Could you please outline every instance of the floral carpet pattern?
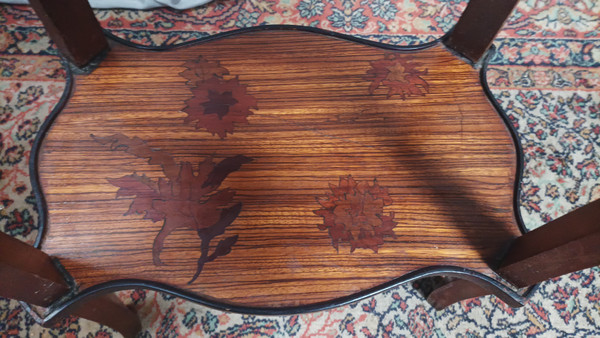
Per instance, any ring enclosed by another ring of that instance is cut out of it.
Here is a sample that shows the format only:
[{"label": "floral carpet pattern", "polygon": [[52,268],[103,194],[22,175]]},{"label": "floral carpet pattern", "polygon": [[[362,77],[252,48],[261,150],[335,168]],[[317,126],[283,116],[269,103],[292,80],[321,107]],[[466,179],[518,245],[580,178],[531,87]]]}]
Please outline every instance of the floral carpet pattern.
[{"label": "floral carpet pattern", "polygon": [[[497,51],[488,67],[487,80],[495,97],[517,130],[525,156],[525,165],[520,197],[521,213],[526,227],[533,229],[574,209],[600,197],[600,3],[594,0],[522,0],[494,43]],[[489,336],[600,336],[600,269],[595,267],[543,283],[524,307],[513,310],[493,296],[464,301],[437,313],[409,284],[351,305],[316,313],[293,316],[265,317],[223,313],[155,292],[139,290],[119,292],[119,297],[136,308],[143,321],[142,337],[237,336],[391,337],[408,336],[424,337]],[[374,41],[400,45],[416,44],[438,38],[451,28],[467,3],[463,0],[218,0],[204,7],[183,11],[160,9],[151,11],[99,10],[95,12],[102,26],[117,37],[136,43],[160,48],[239,28],[273,24],[305,25],[322,28]],[[29,7],[0,5],[0,230],[31,244],[38,232],[37,213],[29,179],[28,166],[33,141],[41,125],[64,92],[66,74],[55,49],[38,19]],[[56,336],[115,337],[119,335],[110,329],[85,320],[69,318],[61,328],[43,329],[14,301],[0,299],[0,337]]]}]

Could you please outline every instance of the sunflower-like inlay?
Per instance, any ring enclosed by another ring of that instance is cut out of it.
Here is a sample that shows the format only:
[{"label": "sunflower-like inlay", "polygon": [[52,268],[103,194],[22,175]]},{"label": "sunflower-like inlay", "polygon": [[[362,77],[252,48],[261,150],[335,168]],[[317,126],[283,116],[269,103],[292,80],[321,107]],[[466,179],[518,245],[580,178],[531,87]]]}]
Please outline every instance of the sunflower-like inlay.
[{"label": "sunflower-like inlay", "polygon": [[339,251],[339,242],[346,242],[350,244],[352,253],[357,248],[370,249],[377,253],[380,246],[384,244],[384,236],[396,237],[393,230],[397,223],[394,219],[394,212],[384,213],[384,207],[392,204],[392,200],[386,188],[381,187],[375,178],[372,184],[368,182],[358,182],[350,175],[346,177],[340,177],[338,185],[330,184],[330,191],[323,197],[318,197],[317,201],[323,208],[313,211],[317,215],[323,217],[323,223],[318,226],[320,230],[328,230],[331,238],[333,247]]}]

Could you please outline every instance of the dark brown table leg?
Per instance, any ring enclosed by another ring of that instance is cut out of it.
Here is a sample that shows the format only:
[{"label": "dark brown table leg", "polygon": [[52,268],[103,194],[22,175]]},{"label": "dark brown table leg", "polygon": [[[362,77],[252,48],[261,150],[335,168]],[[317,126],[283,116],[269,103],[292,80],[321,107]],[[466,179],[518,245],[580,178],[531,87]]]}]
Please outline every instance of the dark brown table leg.
[{"label": "dark brown table leg", "polygon": [[[37,249],[12,237],[0,232],[0,296],[26,302],[30,304],[47,307],[58,301],[70,291],[70,287],[59,270],[48,255]],[[140,331],[141,325],[139,319],[135,313],[120,302],[113,293],[92,298],[87,301],[81,302],[75,307],[71,308],[59,317],[44,325],[53,325],[66,315],[72,315],[89,319],[108,326],[120,332],[126,337],[133,337]]]},{"label": "dark brown table leg", "polygon": [[524,287],[568,273],[595,266],[600,265],[600,200],[597,200],[557,219],[516,239],[512,245],[497,271],[503,277],[518,287]]},{"label": "dark brown table leg", "polygon": [[427,297],[427,301],[437,310],[441,310],[457,302],[468,299],[487,295],[492,293],[490,291],[470,281],[462,279],[456,279],[433,290]]},{"label": "dark brown table leg", "polygon": [[493,40],[516,5],[519,0],[470,0],[467,7],[459,20],[444,42],[447,46],[475,63],[482,57],[489,48]]},{"label": "dark brown table leg", "polygon": [[53,318],[49,321],[43,324],[48,327],[59,325],[64,317],[70,315],[91,320],[100,324],[105,325],[119,332],[126,338],[134,337],[141,331],[141,323],[136,313],[131,309],[127,307],[118,299],[116,295],[111,293],[99,296],[96,296],[81,302],[77,302],[74,306],[61,313],[61,316]]},{"label": "dark brown table leg", "polygon": [[32,304],[46,307],[67,293],[70,289],[59,270],[55,266],[50,257],[41,251],[36,249],[29,245],[0,232],[0,296],[20,300]]},{"label": "dark brown table leg", "polygon": [[95,17],[91,8],[86,0],[30,0],[30,4],[44,25],[51,39],[57,46],[60,52],[64,57],[75,65],[80,68],[85,66],[91,61],[109,48],[101,27]]},{"label": "dark brown table leg", "polygon": [[[562,275],[595,266],[600,265],[600,199],[555,220],[514,240],[497,271],[498,274],[517,287],[522,288]],[[458,301],[490,294],[490,292],[469,281],[457,279],[434,290],[428,297],[428,301],[437,309],[441,309]]]}]

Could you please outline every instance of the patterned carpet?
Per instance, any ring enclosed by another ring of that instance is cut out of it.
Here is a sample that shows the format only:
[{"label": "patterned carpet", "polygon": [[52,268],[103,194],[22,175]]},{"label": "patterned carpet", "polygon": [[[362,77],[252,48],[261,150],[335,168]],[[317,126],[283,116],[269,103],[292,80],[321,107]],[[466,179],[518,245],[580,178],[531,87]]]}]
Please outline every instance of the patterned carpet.
[{"label": "patterned carpet", "polygon": [[[526,226],[533,229],[600,196],[600,3],[594,0],[522,0],[495,42],[498,52],[492,59],[487,75],[493,94],[518,131],[525,156],[525,169],[520,200],[522,217]],[[437,313],[409,284],[352,305],[317,313],[294,316],[266,317],[240,315],[211,310],[162,294],[140,290],[120,292],[118,297],[137,308],[143,322],[143,337],[228,336],[311,336],[320,337],[353,336],[369,337],[426,336],[452,337],[463,336],[600,336],[600,270],[596,267],[543,283],[525,307],[513,310],[492,296],[462,302]],[[102,25],[118,37],[147,46],[164,47],[238,28],[269,24],[293,24],[314,26],[377,41],[401,45],[414,44],[438,37],[450,29],[467,4],[462,0],[223,0],[201,8],[181,12],[163,9],[151,11],[99,10],[96,14]],[[42,123],[63,93],[66,75],[55,50],[37,18],[28,7],[0,5],[0,124],[1,142],[0,165],[0,230],[29,243],[33,242],[38,230],[37,214],[29,180],[28,165],[32,143]],[[14,301],[0,299],[0,337],[27,336],[111,337],[120,336],[110,329],[85,320],[69,319],[62,328],[43,329]]]}]

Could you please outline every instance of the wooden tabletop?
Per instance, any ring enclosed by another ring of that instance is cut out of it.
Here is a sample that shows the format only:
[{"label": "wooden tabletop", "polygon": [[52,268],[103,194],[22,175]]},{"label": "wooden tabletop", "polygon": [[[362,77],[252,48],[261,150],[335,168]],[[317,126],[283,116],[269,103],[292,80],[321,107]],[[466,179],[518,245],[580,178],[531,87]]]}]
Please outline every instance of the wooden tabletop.
[{"label": "wooden tabletop", "polygon": [[294,31],[251,32],[166,51],[154,52],[116,45],[94,73],[75,77],[72,96],[45,136],[38,161],[41,186],[47,203],[48,221],[41,249],[58,258],[83,289],[104,282],[127,278],[154,281],[224,303],[271,308],[308,305],[354,294],[423,268],[444,265],[460,266],[493,277],[492,266],[510,239],[520,235],[513,207],[517,158],[511,135],[481,87],[478,71],[449,53],[441,44],[417,51],[391,51],[313,33]]}]

